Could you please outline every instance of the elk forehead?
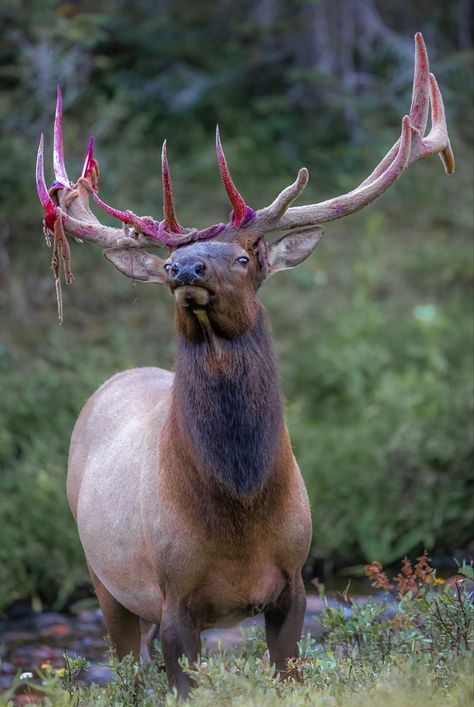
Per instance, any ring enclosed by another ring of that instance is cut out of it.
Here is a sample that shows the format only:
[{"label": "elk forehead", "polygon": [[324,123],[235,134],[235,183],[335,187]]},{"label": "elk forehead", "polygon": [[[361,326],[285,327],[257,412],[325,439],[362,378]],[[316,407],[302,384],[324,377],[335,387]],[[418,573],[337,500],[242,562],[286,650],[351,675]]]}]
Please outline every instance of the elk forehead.
[{"label": "elk forehead", "polygon": [[224,261],[247,255],[246,251],[238,243],[234,242],[205,241],[201,242],[197,242],[179,248],[174,251],[166,262],[172,265],[186,259],[190,258],[203,259],[209,262],[216,261]]}]

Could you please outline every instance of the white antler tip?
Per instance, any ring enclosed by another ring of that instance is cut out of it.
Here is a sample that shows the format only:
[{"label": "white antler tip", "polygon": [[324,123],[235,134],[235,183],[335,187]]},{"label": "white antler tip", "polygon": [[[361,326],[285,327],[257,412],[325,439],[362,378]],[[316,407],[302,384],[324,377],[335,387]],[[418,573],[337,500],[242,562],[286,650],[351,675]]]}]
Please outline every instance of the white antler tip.
[{"label": "white antler tip", "polygon": [[302,167],[299,171],[298,176],[298,181],[300,185],[306,185],[309,179],[309,172],[307,168],[306,167]]}]

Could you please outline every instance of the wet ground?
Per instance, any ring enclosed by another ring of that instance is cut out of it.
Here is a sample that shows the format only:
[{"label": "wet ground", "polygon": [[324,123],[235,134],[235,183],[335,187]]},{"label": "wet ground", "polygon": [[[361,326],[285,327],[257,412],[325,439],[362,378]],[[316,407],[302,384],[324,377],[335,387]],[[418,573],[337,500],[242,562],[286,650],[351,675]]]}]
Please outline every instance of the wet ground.
[{"label": "wet ground", "polygon": [[64,665],[63,655],[65,651],[73,656],[77,655],[87,658],[91,663],[91,668],[85,675],[85,682],[101,682],[108,679],[110,672],[107,666],[108,660],[108,650],[104,639],[105,631],[100,610],[80,612],[79,616],[70,616],[52,612],[36,614],[28,613],[13,620],[0,621],[0,689],[8,688],[17,673],[35,672],[38,667],[48,662],[56,668]]},{"label": "wet ground", "polygon": [[[81,676],[83,682],[87,684],[93,682],[102,683],[110,679],[111,674],[108,667],[109,657],[108,648],[104,638],[106,632],[99,608],[80,611],[75,616],[52,612],[40,613],[28,612],[8,620],[0,621],[0,689],[8,688],[17,673],[35,673],[36,669],[47,662],[56,667],[64,666],[63,655],[65,651],[72,656],[79,655],[90,661],[90,669]],[[209,630],[203,633],[203,639],[208,647],[215,648],[219,642],[225,647],[230,647],[242,641],[241,628],[263,623],[261,616],[246,620],[233,628]],[[304,631],[320,639],[322,632],[317,618],[324,609],[325,604],[318,596],[310,595],[307,602]]]}]

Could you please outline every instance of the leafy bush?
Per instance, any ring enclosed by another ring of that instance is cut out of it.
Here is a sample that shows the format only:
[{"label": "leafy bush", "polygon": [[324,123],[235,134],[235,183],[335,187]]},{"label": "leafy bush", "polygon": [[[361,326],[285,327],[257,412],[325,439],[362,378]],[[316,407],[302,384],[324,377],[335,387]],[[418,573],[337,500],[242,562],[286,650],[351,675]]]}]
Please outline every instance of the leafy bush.
[{"label": "leafy bush", "polygon": [[[470,540],[474,509],[470,500],[473,440],[472,417],[472,303],[461,305],[468,290],[462,291],[471,266],[467,264],[468,249],[452,253],[442,245],[447,234],[427,233],[415,247],[410,241],[412,236],[388,224],[378,213],[363,218],[356,245],[345,243],[343,235],[331,253],[321,252],[314,265],[296,274],[291,286],[283,282],[272,303],[280,330],[284,301],[298,301],[283,319],[288,343],[280,344],[284,381],[289,403],[288,417],[295,453],[303,471],[314,510],[314,542],[340,558],[381,559],[387,563],[426,547],[452,552]],[[423,262],[440,258],[443,251],[445,283],[423,282]]]}]

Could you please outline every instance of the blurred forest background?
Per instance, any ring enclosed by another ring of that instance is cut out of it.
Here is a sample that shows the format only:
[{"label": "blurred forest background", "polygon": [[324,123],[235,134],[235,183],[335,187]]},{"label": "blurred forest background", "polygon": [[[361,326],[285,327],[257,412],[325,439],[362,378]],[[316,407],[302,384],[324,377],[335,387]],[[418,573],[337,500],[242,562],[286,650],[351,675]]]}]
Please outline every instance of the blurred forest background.
[{"label": "blurred forest background", "polygon": [[322,554],[340,565],[376,559],[388,563],[426,548],[441,557],[472,551],[473,521],[472,470],[472,283],[472,10],[468,0],[401,2],[397,0],[210,0],[70,0],[2,0],[0,11],[0,200],[0,607],[25,596],[62,605],[88,578],[64,492],[69,435],[80,408],[99,383],[120,369],[145,365],[172,366],[174,348],[173,301],[163,288],[131,283],[105,261],[96,247],[71,243],[75,283],[64,291],[65,322],[58,326],[50,257],[42,235],[42,212],[34,189],[34,166],[39,135],[43,129],[50,155],[56,84],[63,88],[66,161],[72,178],[80,173],[89,135],[95,135],[103,199],[117,207],[161,218],[160,147],[167,136],[179,218],[184,225],[205,226],[227,218],[229,207],[220,183],[213,145],[217,121],[236,184],[254,209],[268,204],[305,164],[312,175],[303,199],[308,203],[349,190],[365,177],[395,140],[410,103],[415,31],[422,30],[444,98],[457,166],[456,176],[447,178],[437,157],[415,165],[376,204],[345,221],[332,223],[313,257],[297,269],[271,279],[261,293],[272,323],[293,443],[308,486],[314,517],[314,557]]}]

